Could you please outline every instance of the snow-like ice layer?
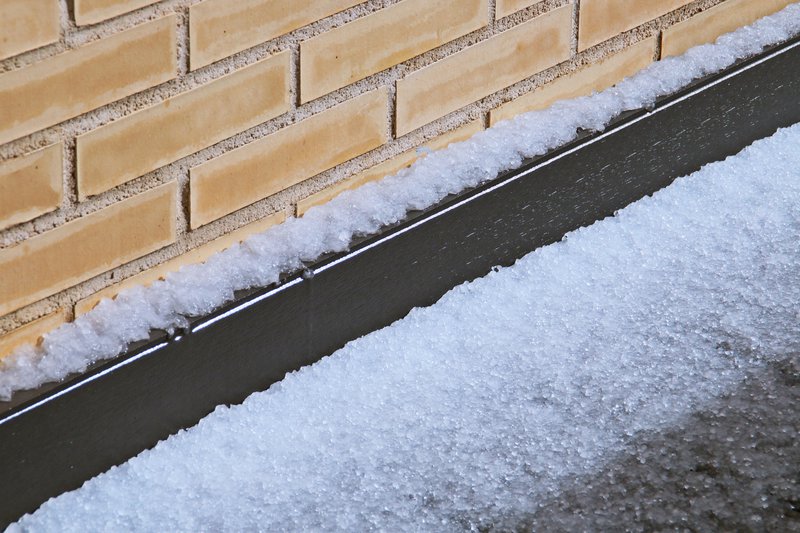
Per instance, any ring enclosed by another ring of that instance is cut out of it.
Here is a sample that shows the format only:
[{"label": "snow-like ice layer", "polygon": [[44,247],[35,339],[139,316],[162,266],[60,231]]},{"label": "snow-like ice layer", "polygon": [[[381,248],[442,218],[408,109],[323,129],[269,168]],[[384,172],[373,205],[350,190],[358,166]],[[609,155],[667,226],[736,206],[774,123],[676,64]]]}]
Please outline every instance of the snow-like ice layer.
[{"label": "snow-like ice layer", "polygon": [[480,526],[511,527],[515,517],[555,494],[566,478],[590,472],[623,451],[640,431],[672,424],[738,383],[747,372],[800,349],[800,124],[754,144],[737,156],[710,166],[590,227],[573,232],[564,241],[532,252],[512,266],[453,289],[431,308],[416,309],[395,324],[357,340],[317,364],[290,375],[265,392],[253,394],[241,406],[219,408],[196,426],[46,504],[19,524],[32,531],[131,530],[333,530],[448,531]]},{"label": "snow-like ice layer", "polygon": [[496,177],[500,172],[520,166],[523,159],[538,156],[575,138],[579,129],[600,130],[623,111],[647,107],[659,97],[676,91],[697,78],[721,70],[738,60],[760,52],[764,46],[784,41],[800,32],[800,4],[793,4],[780,12],[719,38],[716,43],[693,48],[681,57],[671,57],[654,64],[605,92],[558,103],[543,111],[524,114],[428,156],[411,167],[381,181],[342,194],[328,204],[311,209],[300,219],[292,219],[217,255],[202,265],[187,266],[148,287],[125,290],[114,300],[106,300],[89,313],[45,336],[41,348],[25,347],[0,362],[0,399],[8,399],[15,390],[31,388],[85,370],[90,363],[122,353],[128,344],[146,338],[152,329],[172,330],[185,322],[185,317],[203,315],[233,299],[236,290],[276,283],[281,273],[301,268],[302,262],[312,260],[327,252],[346,250],[354,237],[372,233],[403,218],[409,210],[427,208],[447,196]]}]

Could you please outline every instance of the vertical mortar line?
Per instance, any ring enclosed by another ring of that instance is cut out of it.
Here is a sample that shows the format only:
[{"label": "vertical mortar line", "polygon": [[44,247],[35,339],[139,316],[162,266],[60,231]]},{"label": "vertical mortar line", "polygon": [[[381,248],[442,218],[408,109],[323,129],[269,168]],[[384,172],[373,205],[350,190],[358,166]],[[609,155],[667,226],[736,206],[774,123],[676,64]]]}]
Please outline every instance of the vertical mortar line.
[{"label": "vertical mortar line", "polygon": [[62,32],[61,41],[66,49],[75,48],[69,44],[75,35],[79,32],[80,29],[76,23],[75,4],[75,0],[60,0],[61,4],[61,18]]},{"label": "vertical mortar line", "polygon": [[[62,152],[62,198],[59,209],[66,211],[74,209],[78,203],[77,174],[77,144],[75,135],[65,134],[64,129],[58,128],[58,138],[63,143]],[[75,11],[74,0],[59,0],[60,24],[60,43],[66,44],[68,35],[78,27],[75,23]]]},{"label": "vertical mortar line", "polygon": [[[289,108],[287,113],[296,117],[296,110],[301,105],[300,100],[301,97],[300,92],[300,42],[293,36],[288,48],[290,56],[289,59],[288,77],[287,84]],[[278,209],[278,213],[282,210],[289,216],[293,216],[296,212],[295,202],[289,201],[288,204]],[[295,122],[292,122],[283,126],[286,127]],[[263,213],[256,218],[263,218]]]},{"label": "vertical mortar line", "polygon": [[71,136],[62,137],[63,147],[63,160],[62,177],[63,195],[61,208],[66,210],[74,208],[79,204],[78,195],[77,166],[77,136]]},{"label": "vertical mortar line", "polygon": [[397,116],[396,118],[397,98],[397,82],[399,78],[398,70],[395,66],[395,74],[389,82],[387,86],[389,95],[388,98],[387,117],[388,137],[389,140],[387,144],[390,143],[397,138],[395,134],[396,130]]},{"label": "vertical mortar line", "polygon": [[190,72],[189,41],[189,8],[184,6],[176,10],[177,18],[177,52],[178,75],[179,79],[185,76]]},{"label": "vertical mortar line", "polygon": [[74,12],[74,0],[59,0],[59,25],[60,33],[59,42],[64,43],[66,35],[69,30],[70,22]]},{"label": "vertical mortar line", "polygon": [[[181,169],[177,174],[178,198],[176,229],[176,244],[180,243],[191,230],[190,225],[190,164],[185,169]],[[176,52],[178,57],[178,79],[182,81],[190,71],[189,34],[189,6],[181,6],[174,11],[177,15],[177,48]]]},{"label": "vertical mortar line", "polygon": [[658,61],[661,59],[662,49],[662,42],[663,30],[659,30],[656,35],[656,44],[654,54],[654,61]]},{"label": "vertical mortar line", "polygon": [[495,29],[496,9],[496,4],[497,0],[488,0],[488,25],[492,34],[493,34]]},{"label": "vertical mortar line", "polygon": [[300,60],[301,62],[300,51],[300,42],[294,42],[289,49],[290,51],[289,76],[290,79],[288,85],[289,90],[290,112],[294,111],[301,106],[301,96],[300,91],[301,75]]},{"label": "vertical mortar line", "polygon": [[187,167],[179,172],[177,177],[178,189],[178,199],[179,205],[177,211],[179,217],[176,226],[177,228],[176,243],[180,242],[186,235],[190,234],[191,230],[190,225],[191,208],[190,201],[190,168],[187,164]]},{"label": "vertical mortar line", "polygon": [[578,53],[578,48],[580,13],[580,0],[574,0],[573,3],[572,29],[571,44],[571,57],[575,57]]}]

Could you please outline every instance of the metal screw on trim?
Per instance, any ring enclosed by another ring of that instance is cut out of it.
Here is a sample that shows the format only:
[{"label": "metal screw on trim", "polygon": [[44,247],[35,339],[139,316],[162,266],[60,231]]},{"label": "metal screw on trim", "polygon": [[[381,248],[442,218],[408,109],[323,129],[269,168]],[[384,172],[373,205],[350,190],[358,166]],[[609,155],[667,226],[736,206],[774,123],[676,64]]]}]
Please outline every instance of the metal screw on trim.
[{"label": "metal screw on trim", "polygon": [[178,341],[182,338],[187,335],[191,332],[190,327],[186,326],[177,326],[172,332],[169,336],[170,341]]}]

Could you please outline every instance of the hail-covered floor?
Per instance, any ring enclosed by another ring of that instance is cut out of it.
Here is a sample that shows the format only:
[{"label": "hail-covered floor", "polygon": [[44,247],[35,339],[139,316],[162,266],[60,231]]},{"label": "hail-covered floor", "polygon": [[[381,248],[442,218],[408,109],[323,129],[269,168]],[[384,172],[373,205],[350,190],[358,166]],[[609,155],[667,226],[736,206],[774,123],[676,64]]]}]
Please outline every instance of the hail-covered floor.
[{"label": "hail-covered floor", "polygon": [[533,252],[514,265],[454,289],[432,307],[414,310],[400,322],[352,342],[321,362],[289,376],[265,392],[254,394],[242,406],[219,408],[199,424],[67,494],[50,501],[18,524],[32,530],[405,530],[638,528],[755,529],[800,527],[798,387],[800,382],[800,129],[799,124],[751,146],[736,157],[712,165],[590,227],[569,234],[564,241]]}]

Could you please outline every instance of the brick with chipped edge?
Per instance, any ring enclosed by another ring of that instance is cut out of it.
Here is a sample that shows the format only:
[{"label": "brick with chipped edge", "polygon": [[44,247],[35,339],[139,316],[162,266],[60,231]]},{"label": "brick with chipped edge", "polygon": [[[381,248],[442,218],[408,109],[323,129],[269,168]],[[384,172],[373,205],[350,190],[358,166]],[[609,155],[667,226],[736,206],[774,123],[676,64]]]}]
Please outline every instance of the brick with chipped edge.
[{"label": "brick with chipped edge", "polygon": [[25,345],[35,346],[39,344],[43,336],[65,323],[69,320],[69,312],[65,309],[60,309],[24,325],[5,334],[0,336],[0,359],[12,354],[16,350]]},{"label": "brick with chipped edge", "polygon": [[231,55],[269,40],[358,4],[364,0],[206,0],[190,7],[189,11],[190,53],[190,62],[192,70],[202,67]]},{"label": "brick with chipped edge", "polygon": [[566,5],[518,25],[458,52],[409,75],[397,82],[396,111],[396,135],[403,135],[477,100],[513,84],[569,58],[572,27],[572,6]]},{"label": "brick with chipped edge", "polygon": [[578,50],[582,51],[647,22],[657,18],[692,2],[694,0],[580,0]]},{"label": "brick with chipped edge", "polygon": [[312,207],[326,203],[346,190],[351,190],[369,182],[379,180],[386,176],[391,175],[413,164],[416,160],[425,155],[424,150],[437,150],[442,149],[453,143],[465,140],[484,128],[482,118],[470,122],[465,125],[425,142],[420,146],[406,151],[390,159],[326,188],[299,201],[296,207],[297,216],[301,216]]},{"label": "brick with chipped edge", "polygon": [[176,15],[170,15],[138,26],[14,71],[0,74],[0,140],[0,144],[25,136],[174,78],[177,72],[176,31]]},{"label": "brick with chipped edge", "polygon": [[26,155],[0,163],[0,230],[29,220],[56,209],[60,206],[63,194],[62,175],[63,143],[56,143]]},{"label": "brick with chipped edge", "polygon": [[302,102],[309,101],[409,59],[482,27],[488,24],[488,8],[486,0],[442,0],[432,3],[427,0],[405,0],[306,40],[300,44],[300,93]]},{"label": "brick with chipped edge", "polygon": [[196,228],[269,196],[380,146],[387,141],[387,119],[388,89],[381,88],[358,96],[209,161],[190,170],[191,227]]},{"label": "brick with chipped edge", "polygon": [[595,91],[603,90],[634,74],[651,63],[654,57],[656,48],[656,37],[650,37],[605,58],[596,63],[586,66],[572,73],[560,77],[547,84],[506,103],[490,111],[490,121],[492,125],[522,113],[546,108],[558,100],[588,95]]},{"label": "brick with chipped edge", "polygon": [[249,224],[190,250],[185,253],[115,284],[114,284],[78,301],[75,305],[74,309],[76,317],[85,314],[95,307],[102,299],[114,298],[123,290],[136,286],[147,286],[158,280],[162,280],[167,274],[177,271],[184,266],[206,262],[213,255],[245,240],[255,234],[265,231],[271,227],[284,221],[287,216],[282,212],[278,212]]},{"label": "brick with chipped edge", "polygon": [[290,52],[284,51],[171,98],[79,136],[77,140],[77,172],[78,190],[81,198],[100,193],[207,147],[277,116],[289,110],[289,72]]},{"label": "brick with chipped edge", "polygon": [[76,24],[79,26],[97,23],[156,3],[161,0],[74,0],[74,13]]},{"label": "brick with chipped edge", "polygon": [[83,281],[171,244],[176,239],[177,197],[177,182],[170,182],[97,211],[0,251],[0,316],[59,292]]},{"label": "brick with chipped edge", "polygon": [[662,35],[662,57],[682,54],[690,48],[697,45],[713,42],[721,35],[733,31],[742,26],[748,25],[765,16],[772,14],[797,1],[798,0],[726,0],[726,1],[694,16],[665,29]]},{"label": "brick with chipped edge", "polygon": [[60,13],[58,0],[0,0],[0,60],[56,42],[60,36]]}]

